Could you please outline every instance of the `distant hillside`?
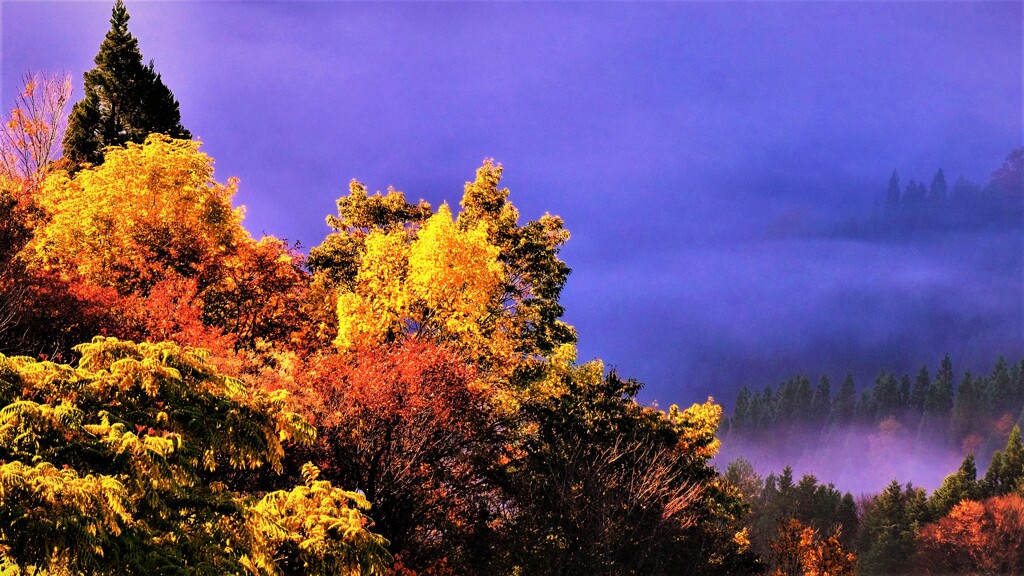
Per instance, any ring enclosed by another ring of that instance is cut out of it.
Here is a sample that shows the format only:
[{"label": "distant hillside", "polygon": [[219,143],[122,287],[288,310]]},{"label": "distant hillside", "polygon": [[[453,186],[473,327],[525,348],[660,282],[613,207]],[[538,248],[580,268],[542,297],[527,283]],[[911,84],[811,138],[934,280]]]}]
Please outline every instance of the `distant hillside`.
[{"label": "distant hillside", "polygon": [[851,219],[835,226],[831,233],[843,237],[868,238],[906,238],[923,234],[1020,228],[1024,223],[1024,148],[1018,148],[1010,153],[1002,165],[992,172],[989,182],[982,186],[961,176],[950,185],[943,170],[938,169],[928,185],[912,178],[903,185],[897,169],[892,172],[886,190],[875,199],[870,216]]}]

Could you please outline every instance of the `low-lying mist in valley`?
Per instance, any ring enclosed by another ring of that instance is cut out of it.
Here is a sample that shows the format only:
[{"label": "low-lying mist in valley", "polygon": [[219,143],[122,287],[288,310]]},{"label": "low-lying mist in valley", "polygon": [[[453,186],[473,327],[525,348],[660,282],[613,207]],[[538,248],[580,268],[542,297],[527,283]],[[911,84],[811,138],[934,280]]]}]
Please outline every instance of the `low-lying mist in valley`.
[{"label": "low-lying mist in valley", "polygon": [[740,387],[760,388],[798,374],[829,374],[835,382],[852,372],[859,388],[869,385],[881,370],[912,373],[948,353],[957,369],[986,370],[1001,354],[1011,358],[1024,350],[1024,247],[1020,230],[995,232],[960,233],[908,242],[822,238],[769,239],[715,246],[694,246],[681,251],[638,259],[629,268],[576,270],[573,275],[619,287],[614,302],[568,290],[572,320],[585,327],[591,323],[616,327],[606,332],[582,331],[581,357],[596,349],[617,349],[605,360],[650,385],[642,395],[665,404],[713,396],[729,409]]},{"label": "low-lying mist in valley", "polygon": [[[787,445],[783,449],[764,443],[725,436],[715,462],[718,469],[724,471],[728,463],[739,458],[744,458],[752,464],[756,472],[763,477],[779,472],[787,466],[792,467],[795,477],[811,474],[821,483],[833,483],[838,490],[858,496],[878,493],[894,479],[902,484],[911,483],[930,492],[937,488],[946,476],[956,471],[965,455],[961,450],[949,446],[943,439],[923,437],[913,433],[904,435],[899,430],[887,430],[863,426],[855,426],[827,437],[813,433],[789,435]],[[990,454],[978,462],[979,473],[984,473]]]}]

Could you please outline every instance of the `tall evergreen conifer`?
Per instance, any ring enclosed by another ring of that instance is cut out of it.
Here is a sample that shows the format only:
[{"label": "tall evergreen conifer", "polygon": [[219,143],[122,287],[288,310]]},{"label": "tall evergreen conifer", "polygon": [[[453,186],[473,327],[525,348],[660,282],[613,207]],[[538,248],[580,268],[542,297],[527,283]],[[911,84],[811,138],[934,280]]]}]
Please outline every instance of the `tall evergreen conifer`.
[{"label": "tall evergreen conifer", "polygon": [[117,0],[112,13],[111,28],[101,45],[95,60],[96,67],[84,74],[85,97],[72,108],[64,141],[64,156],[76,166],[83,163],[100,164],[103,160],[103,149],[109,146],[121,146],[129,142],[142,143],[150,133],[161,133],[175,138],[188,139],[192,134],[181,125],[179,106],[173,95],[155,71],[153,61],[145,66],[137,41],[128,30],[129,15],[122,1]]},{"label": "tall evergreen conifer", "polygon": [[812,402],[812,422],[819,426],[825,422],[831,411],[831,386],[827,375],[822,375],[816,388]]},{"label": "tall evergreen conifer", "polygon": [[942,415],[948,414],[952,407],[954,401],[953,388],[953,381],[954,375],[951,361],[948,354],[943,358],[939,371],[936,376],[936,380],[930,391],[926,407],[927,411],[931,414]]},{"label": "tall evergreen conifer", "polygon": [[837,394],[832,406],[832,413],[831,420],[834,425],[843,426],[851,423],[854,419],[856,411],[856,388],[852,373],[848,373],[845,378]]},{"label": "tall evergreen conifer", "polygon": [[885,205],[886,213],[890,214],[894,212],[899,204],[901,199],[900,186],[900,180],[897,172],[895,169],[891,175],[885,197]]},{"label": "tall evergreen conifer", "polygon": [[985,496],[998,496],[1024,489],[1024,442],[1022,444],[1020,426],[1015,426],[1011,432],[1004,450],[995,452],[982,484]]},{"label": "tall evergreen conifer", "polygon": [[935,175],[929,188],[928,198],[935,202],[940,202],[945,200],[947,195],[947,184],[943,170],[939,169]]},{"label": "tall evergreen conifer", "polygon": [[927,404],[927,400],[931,392],[931,382],[929,372],[927,366],[922,366],[916,378],[911,398],[911,405],[918,413],[923,413]]}]

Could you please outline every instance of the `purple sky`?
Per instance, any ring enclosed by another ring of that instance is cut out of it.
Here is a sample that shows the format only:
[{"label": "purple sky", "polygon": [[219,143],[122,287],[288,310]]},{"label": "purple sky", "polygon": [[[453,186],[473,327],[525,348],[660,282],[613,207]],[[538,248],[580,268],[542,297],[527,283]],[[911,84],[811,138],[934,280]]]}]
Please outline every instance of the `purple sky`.
[{"label": "purple sky", "polygon": [[[573,236],[563,255],[574,271],[563,297],[568,320],[579,328],[581,359],[597,357],[648,384],[642,399],[690,404],[712,394],[729,404],[742,383],[760,387],[799,372],[830,372],[836,381],[849,369],[864,380],[882,369],[912,370],[949,352],[959,368],[988,369],[998,354],[1024,354],[1023,248],[1018,234],[977,234],[923,243],[900,244],[842,241],[804,234],[821,225],[866,213],[895,167],[905,179],[929,180],[940,166],[951,182],[960,174],[983,183],[1011,149],[1022,146],[1022,2],[1011,2],[352,3],[330,2],[129,2],[130,29],[181,103],[183,122],[216,160],[218,180],[239,176],[248,229],[317,245],[328,231],[323,219],[353,177],[378,190],[393,185],[412,198],[455,204],[483,157],[503,162],[513,200],[527,219],[549,211],[563,216]],[[6,110],[25,70],[72,73],[80,98],[82,73],[89,67],[107,28],[112,2],[5,2],[0,5],[0,100]]]}]

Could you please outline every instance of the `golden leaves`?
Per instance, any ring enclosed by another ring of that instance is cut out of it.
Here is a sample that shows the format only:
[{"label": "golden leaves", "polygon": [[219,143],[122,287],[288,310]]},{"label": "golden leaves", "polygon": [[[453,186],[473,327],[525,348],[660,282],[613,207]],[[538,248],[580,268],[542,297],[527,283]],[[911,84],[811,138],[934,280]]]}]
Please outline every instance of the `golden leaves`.
[{"label": "golden leaves", "polygon": [[103,165],[81,171],[73,177],[61,174],[45,179],[38,200],[51,217],[38,231],[31,248],[42,265],[74,272],[97,285],[116,287],[121,294],[144,293],[171,270],[186,276],[200,275],[228,247],[248,236],[241,227],[242,210],[232,209],[231,200],[237,190],[234,180],[223,186],[213,181],[212,160],[198,150],[199,142],[152,135],[141,145],[129,143],[126,148],[109,148]]},{"label": "golden leaves", "polygon": [[388,231],[376,230],[366,236],[365,247],[353,290],[341,292],[337,299],[339,332],[334,344],[343,350],[418,336],[448,343],[476,354],[497,350],[503,339],[497,311],[503,284],[503,269],[498,261],[499,249],[488,242],[486,232],[481,225],[464,231],[455,225],[449,208],[445,205],[425,222],[414,240],[408,243],[405,229]]},{"label": "golden leaves", "polygon": [[714,402],[710,396],[704,404],[694,404],[682,412],[677,405],[672,405],[669,410],[668,418],[680,435],[679,448],[686,453],[691,454],[694,458],[705,459],[713,458],[722,443],[715,435],[722,416],[722,407]]}]

